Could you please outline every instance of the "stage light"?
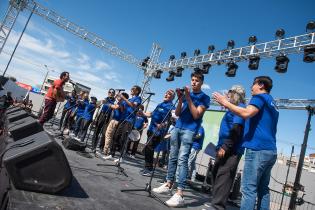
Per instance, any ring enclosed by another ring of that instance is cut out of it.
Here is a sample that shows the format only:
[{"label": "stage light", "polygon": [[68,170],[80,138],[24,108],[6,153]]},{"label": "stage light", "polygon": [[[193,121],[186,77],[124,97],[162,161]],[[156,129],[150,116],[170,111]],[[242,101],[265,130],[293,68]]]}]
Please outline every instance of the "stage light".
[{"label": "stage light", "polygon": [[150,57],[146,57],[145,60],[144,58],[140,65],[143,67],[147,67],[148,63],[148,62],[150,59]]},{"label": "stage light", "polygon": [[174,81],[174,77],[176,73],[172,71],[171,72],[170,70],[169,75],[166,79],[166,81],[171,82],[169,81]]},{"label": "stage light", "polygon": [[181,77],[182,75],[182,73],[184,69],[183,67],[178,67],[177,66],[176,70],[175,74],[176,72],[175,76],[177,77]]},{"label": "stage light", "polygon": [[203,74],[208,74],[209,72],[209,68],[210,70],[211,64],[209,63],[203,63],[202,65],[202,69],[201,69]]},{"label": "stage light", "polygon": [[169,61],[171,61],[175,59],[175,55],[171,55],[169,58]]},{"label": "stage light", "polygon": [[182,52],[181,55],[181,57],[182,59],[186,57],[187,55],[187,53],[186,52]]},{"label": "stage light", "polygon": [[259,66],[260,58],[258,55],[252,55],[250,56],[249,57],[249,61],[248,68],[251,70],[257,70]]},{"label": "stage light", "polygon": [[229,40],[227,44],[227,49],[233,49],[235,45],[235,44],[234,40]]},{"label": "stage light", "polygon": [[283,29],[278,29],[275,34],[275,35],[277,38],[278,39],[283,39],[285,34],[285,30]]},{"label": "stage light", "polygon": [[196,68],[195,66],[194,70],[193,68],[194,72],[198,73],[203,74],[202,68],[201,70],[198,65]]},{"label": "stage light", "polygon": [[248,40],[248,43],[254,45],[255,45],[257,41],[257,37],[254,35],[252,36],[250,36]]},{"label": "stage light", "polygon": [[208,48],[208,53],[213,53],[215,49],[215,46],[213,45],[209,45]]},{"label": "stage light", "polygon": [[161,74],[164,72],[161,70],[157,70],[153,73],[153,77],[157,79],[160,79],[161,78]]},{"label": "stage light", "polygon": [[303,61],[307,63],[310,63],[315,61],[315,45],[309,45],[311,46],[307,46],[304,48],[304,52]]},{"label": "stage light", "polygon": [[232,61],[227,64],[228,68],[228,69],[225,73],[226,76],[229,77],[235,77],[237,69],[238,69],[238,65],[234,62]]},{"label": "stage light", "polygon": [[289,61],[290,61],[288,57],[284,55],[278,55],[276,58],[276,63],[275,70],[279,73],[283,73],[287,72],[288,65]]},{"label": "stage light", "polygon": [[200,49],[195,49],[194,52],[194,56],[199,56],[201,52]]},{"label": "stage light", "polygon": [[308,24],[306,26],[306,31],[309,32],[313,32],[315,29],[315,22],[313,21],[312,21],[308,22]]}]

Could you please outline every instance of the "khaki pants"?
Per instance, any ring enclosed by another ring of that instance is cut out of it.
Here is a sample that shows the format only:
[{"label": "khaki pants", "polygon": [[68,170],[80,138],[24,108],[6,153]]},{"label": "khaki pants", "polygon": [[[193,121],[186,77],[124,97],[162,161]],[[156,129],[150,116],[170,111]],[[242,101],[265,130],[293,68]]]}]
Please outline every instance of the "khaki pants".
[{"label": "khaki pants", "polygon": [[108,155],[109,150],[108,152],[110,146],[111,146],[113,139],[114,134],[119,122],[120,121],[112,120],[111,120],[108,125],[105,133],[105,140],[104,151],[105,155]]}]

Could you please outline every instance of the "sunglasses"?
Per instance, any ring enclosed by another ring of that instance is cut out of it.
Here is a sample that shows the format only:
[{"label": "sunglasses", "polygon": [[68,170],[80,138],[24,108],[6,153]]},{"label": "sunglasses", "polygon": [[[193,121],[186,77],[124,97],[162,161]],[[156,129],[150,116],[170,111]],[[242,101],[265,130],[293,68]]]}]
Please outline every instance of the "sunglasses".
[{"label": "sunglasses", "polygon": [[116,92],[112,91],[107,92],[110,94],[114,94]]}]

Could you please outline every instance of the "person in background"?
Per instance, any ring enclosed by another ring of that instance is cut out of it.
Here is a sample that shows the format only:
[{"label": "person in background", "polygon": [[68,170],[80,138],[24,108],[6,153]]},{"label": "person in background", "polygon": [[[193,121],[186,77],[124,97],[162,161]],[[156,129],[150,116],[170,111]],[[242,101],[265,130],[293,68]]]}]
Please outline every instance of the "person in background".
[{"label": "person in background", "polygon": [[80,129],[78,134],[78,138],[76,140],[83,142],[87,133],[90,123],[91,125],[93,115],[96,107],[97,98],[95,97],[91,97],[90,103],[86,106],[84,112],[82,116],[82,120],[80,125]]},{"label": "person in background", "polygon": [[[240,159],[244,152],[242,145],[243,129],[244,131],[245,120],[229,110],[227,110],[222,119],[220,126],[218,143],[216,147],[216,156],[215,163],[212,169],[213,184],[212,193],[213,196],[211,204],[208,208],[208,210],[214,209],[218,210],[222,210],[226,209],[227,201],[230,194],[230,191],[234,181],[237,169]],[[234,85],[227,93],[227,100],[231,103],[239,107],[245,107],[245,91],[243,87],[238,85]]]},{"label": "person in background", "polygon": [[65,117],[67,113],[71,108],[75,106],[76,100],[76,92],[74,89],[69,96],[68,94],[65,98],[67,102],[65,103],[62,113],[59,124],[59,130],[61,130],[63,124],[65,124],[64,120],[66,121]]},{"label": "person in background", "polygon": [[251,88],[252,97],[245,108],[237,106],[228,101],[224,96],[217,92],[213,93],[213,98],[220,104],[244,119],[246,119],[242,146],[246,148],[242,182],[241,187],[242,198],[241,203],[241,210],[251,210],[255,208],[260,209],[270,209],[270,194],[268,185],[269,185],[272,168],[276,161],[277,157],[276,136],[279,113],[275,102],[270,93],[273,86],[273,82],[271,78],[267,76],[260,76],[255,78]]},{"label": "person in background", "polygon": [[[128,146],[128,153],[130,150],[130,157],[134,159],[140,140],[143,130],[144,129],[146,128],[148,124],[148,120],[146,116],[143,113],[144,107],[141,103],[141,105],[139,105],[138,111],[136,115],[136,120],[133,129],[139,132],[139,140],[135,141],[129,141]],[[132,143],[132,147],[130,149],[130,147]]]},{"label": "person in background", "polygon": [[51,86],[49,88],[46,95],[45,96],[45,101],[44,110],[42,114],[39,119],[39,123],[42,125],[53,117],[54,111],[56,107],[57,102],[63,102],[65,99],[65,92],[63,91],[63,87],[66,82],[70,80],[69,72],[62,72],[60,75],[60,79],[55,80]]},{"label": "person in background", "polygon": [[76,118],[75,122],[74,133],[71,133],[70,136],[77,137],[78,134],[80,129],[81,121],[83,120],[83,116],[86,106],[88,106],[89,102],[89,94],[84,92],[83,94],[83,98],[77,100],[77,106],[75,114],[76,114]]}]

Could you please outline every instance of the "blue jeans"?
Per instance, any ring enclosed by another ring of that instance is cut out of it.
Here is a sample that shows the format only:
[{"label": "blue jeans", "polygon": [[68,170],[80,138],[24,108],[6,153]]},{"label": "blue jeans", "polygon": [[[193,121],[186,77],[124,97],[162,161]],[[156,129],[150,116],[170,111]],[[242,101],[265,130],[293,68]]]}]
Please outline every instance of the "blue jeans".
[{"label": "blue jeans", "polygon": [[185,188],[186,180],[188,172],[188,160],[192,145],[194,132],[189,130],[176,128],[172,131],[171,135],[170,144],[170,151],[169,158],[167,175],[166,180],[169,182],[173,182],[175,177],[176,169],[177,169],[179,174],[178,181],[178,189],[182,190]]},{"label": "blue jeans", "polygon": [[269,187],[268,187],[270,179],[271,174],[271,170],[276,161],[277,157],[277,151],[265,150],[255,151],[250,149],[246,149],[244,169],[243,173],[241,189],[242,195],[241,206],[240,210],[254,210],[256,202],[256,196],[257,198],[257,210],[270,210],[270,198]]}]

